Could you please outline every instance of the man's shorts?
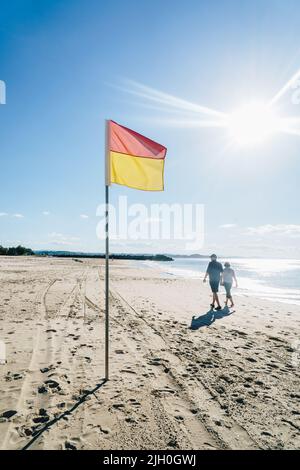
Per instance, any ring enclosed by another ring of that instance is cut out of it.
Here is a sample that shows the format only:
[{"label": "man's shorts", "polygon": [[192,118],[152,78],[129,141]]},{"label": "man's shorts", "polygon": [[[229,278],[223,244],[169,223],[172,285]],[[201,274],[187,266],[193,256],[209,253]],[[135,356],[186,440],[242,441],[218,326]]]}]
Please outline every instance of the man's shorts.
[{"label": "man's shorts", "polygon": [[213,293],[217,293],[219,290],[219,281],[210,281],[209,284],[210,282],[210,286]]}]

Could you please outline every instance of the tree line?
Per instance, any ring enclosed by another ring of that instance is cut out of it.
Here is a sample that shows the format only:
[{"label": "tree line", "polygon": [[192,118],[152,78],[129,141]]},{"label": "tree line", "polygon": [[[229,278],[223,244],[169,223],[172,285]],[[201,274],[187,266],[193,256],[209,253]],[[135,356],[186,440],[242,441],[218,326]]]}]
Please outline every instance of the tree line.
[{"label": "tree line", "polygon": [[34,255],[34,252],[29,248],[24,247],[20,245],[16,247],[12,247],[6,248],[0,245],[0,255],[13,256],[29,256]]}]

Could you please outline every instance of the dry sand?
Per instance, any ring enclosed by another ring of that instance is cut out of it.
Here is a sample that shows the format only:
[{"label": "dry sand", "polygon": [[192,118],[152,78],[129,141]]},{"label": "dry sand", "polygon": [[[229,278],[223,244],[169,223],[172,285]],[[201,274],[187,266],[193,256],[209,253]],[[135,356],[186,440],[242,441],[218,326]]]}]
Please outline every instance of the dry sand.
[{"label": "dry sand", "polygon": [[0,446],[4,449],[186,449],[295,449],[300,447],[299,367],[295,350],[300,328],[299,307],[242,297],[237,298],[235,310],[231,315],[208,315],[193,323],[196,329],[190,329],[192,318],[207,314],[209,302],[209,288],[198,281],[165,276],[159,271],[136,263],[113,261],[111,265],[111,380],[103,385],[104,365],[104,270],[102,261],[41,258],[16,258],[0,257],[0,340],[6,341],[7,363],[0,366]]}]

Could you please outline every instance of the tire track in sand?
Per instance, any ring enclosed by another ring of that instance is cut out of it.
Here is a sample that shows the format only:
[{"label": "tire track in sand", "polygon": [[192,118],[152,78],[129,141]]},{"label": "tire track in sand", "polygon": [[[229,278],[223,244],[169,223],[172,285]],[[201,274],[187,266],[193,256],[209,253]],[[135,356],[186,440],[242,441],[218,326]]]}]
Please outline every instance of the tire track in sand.
[{"label": "tire track in sand", "polygon": [[[47,286],[37,294],[38,312],[37,316],[38,318],[37,328],[35,332],[35,338],[30,360],[20,391],[19,397],[15,409],[19,413],[22,411],[26,402],[26,398],[29,394],[30,386],[33,382],[38,362],[38,357],[41,349],[42,339],[47,318],[46,301],[46,296],[50,289],[55,283],[58,280],[55,278],[48,282]],[[10,422],[3,439],[1,448],[4,450],[12,448],[16,446],[10,447],[10,443],[9,445],[13,433],[15,436],[14,427],[14,423]]]},{"label": "tire track in sand", "polygon": [[[39,410],[47,410],[54,395],[45,392],[45,383],[47,380],[53,392],[59,391],[59,387],[56,387],[56,381],[52,379],[55,374],[55,369],[54,364],[60,355],[61,346],[64,342],[64,334],[67,329],[71,305],[78,288],[78,278],[70,291],[66,296],[62,305],[54,316],[50,316],[47,301],[47,297],[53,287],[60,278],[56,278],[51,280],[38,296],[38,316],[37,328],[35,331],[35,339],[30,361],[20,392],[16,408],[20,433],[16,431],[16,423],[13,421],[10,422],[2,444],[2,449],[16,449],[22,444],[31,431],[36,432],[41,425],[33,426],[32,419],[43,422],[47,418],[38,416]],[[61,318],[63,321],[61,325]]]}]

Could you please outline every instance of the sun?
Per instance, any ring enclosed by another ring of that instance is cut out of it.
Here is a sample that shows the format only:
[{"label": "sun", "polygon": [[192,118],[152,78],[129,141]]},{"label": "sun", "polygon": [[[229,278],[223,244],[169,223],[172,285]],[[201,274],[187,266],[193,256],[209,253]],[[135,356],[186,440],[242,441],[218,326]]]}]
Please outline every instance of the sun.
[{"label": "sun", "polygon": [[227,127],[232,138],[241,146],[251,146],[263,142],[279,130],[279,119],[274,110],[267,104],[256,102],[252,102],[243,106],[229,115]]},{"label": "sun", "polygon": [[[290,116],[279,115],[280,102],[292,88],[297,88],[300,78],[300,71],[299,69],[269,101],[252,100],[230,113],[218,110],[189,101],[131,80],[125,81],[122,90],[139,98],[144,105],[148,107],[150,102],[154,110],[158,109],[160,113],[156,122],[170,126],[190,128],[212,128],[225,130],[231,145],[234,141],[236,147],[243,148],[252,147],[262,143],[277,134],[282,134],[300,137],[300,117],[294,115]],[[162,113],[174,113],[174,117],[161,117]]]}]

